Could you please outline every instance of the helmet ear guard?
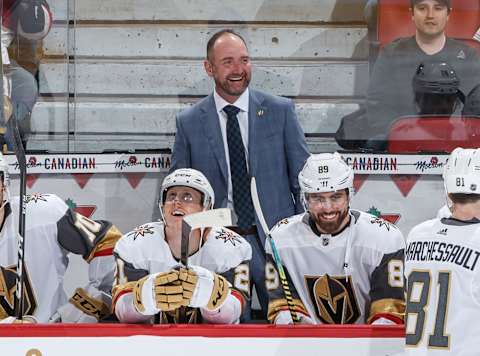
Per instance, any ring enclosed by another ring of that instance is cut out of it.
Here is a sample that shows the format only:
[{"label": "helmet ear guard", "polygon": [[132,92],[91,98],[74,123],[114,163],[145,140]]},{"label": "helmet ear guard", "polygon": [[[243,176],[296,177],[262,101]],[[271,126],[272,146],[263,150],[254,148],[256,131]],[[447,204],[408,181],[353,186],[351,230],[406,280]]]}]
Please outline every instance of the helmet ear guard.
[{"label": "helmet ear guard", "polygon": [[301,193],[302,203],[307,210],[307,204],[305,194],[313,193],[332,192],[348,189],[349,200],[354,195],[353,182],[354,175],[353,171],[342,158],[338,152],[334,152],[333,154],[329,153],[315,154],[310,156],[307,160],[303,168],[300,172],[298,177]]}]

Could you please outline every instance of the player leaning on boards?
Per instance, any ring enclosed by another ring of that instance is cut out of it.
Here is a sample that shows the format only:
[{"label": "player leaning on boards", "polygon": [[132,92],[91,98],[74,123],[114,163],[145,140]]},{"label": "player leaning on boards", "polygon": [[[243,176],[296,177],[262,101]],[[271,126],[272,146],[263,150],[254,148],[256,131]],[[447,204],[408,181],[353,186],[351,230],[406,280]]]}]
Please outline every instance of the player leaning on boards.
[{"label": "player leaning on boards", "polygon": [[182,220],[186,215],[212,209],[214,203],[214,192],[209,182],[202,173],[193,169],[178,169],[166,177],[162,183],[159,204],[163,221],[147,223],[124,235],[114,248],[117,259],[117,280],[113,292],[115,314],[121,322],[134,323],[152,321],[152,316],[160,313],[160,323],[180,323],[180,308],[187,307],[187,323],[197,323],[201,322],[225,324],[238,323],[245,303],[249,301],[249,271],[248,262],[251,258],[251,247],[241,236],[225,228],[219,227],[194,230],[190,237],[188,249],[189,261],[187,270],[180,262],[181,250]]},{"label": "player leaning on boards", "polygon": [[443,176],[447,199],[451,212],[451,216],[429,220],[414,227],[408,235],[405,257],[405,265],[407,282],[406,333],[406,355],[447,355],[466,356],[479,354],[480,324],[480,169],[480,149],[468,149],[456,148],[451,154],[445,167]]},{"label": "player leaning on boards", "polygon": [[[24,291],[23,315],[33,316],[24,319],[41,323],[52,322],[76,322],[93,323],[110,315],[111,297],[110,293],[113,282],[115,265],[112,253],[114,245],[122,234],[108,221],[93,221],[71,210],[58,196],[51,194],[34,194],[27,197],[26,212]],[[0,317],[3,323],[20,321],[13,317],[16,303],[15,292],[15,281],[18,252],[17,235],[19,197],[10,198],[8,188],[8,166],[0,152],[0,226]],[[68,253],[80,254],[89,264],[89,284],[82,288],[77,288],[73,296],[68,300],[64,291],[63,280],[68,264]]]},{"label": "player leaning on boards", "polygon": [[[350,209],[349,205],[353,194],[353,171],[343,160],[339,154],[324,153],[310,156],[299,175],[299,182],[306,213],[296,215],[278,222],[271,232],[282,262],[292,294],[296,311],[301,323],[328,324],[379,323],[403,323],[404,313],[404,278],[403,273],[404,239],[399,229],[383,220],[366,213]],[[267,244],[267,255],[266,278],[269,295],[269,321],[278,324],[290,324],[292,320],[272,258],[271,251]]]}]

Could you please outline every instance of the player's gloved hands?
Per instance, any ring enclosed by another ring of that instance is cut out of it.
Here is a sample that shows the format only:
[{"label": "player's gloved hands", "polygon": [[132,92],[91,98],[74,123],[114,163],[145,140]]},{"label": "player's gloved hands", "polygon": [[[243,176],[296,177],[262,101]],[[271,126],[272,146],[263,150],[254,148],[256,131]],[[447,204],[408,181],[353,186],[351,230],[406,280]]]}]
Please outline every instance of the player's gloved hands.
[{"label": "player's gloved hands", "polygon": [[[274,324],[283,325],[285,325],[294,324],[294,323],[291,316],[290,311],[280,311],[277,315],[274,321]],[[297,315],[300,320],[300,324],[316,324],[314,320],[309,317],[301,313],[297,313]]]},{"label": "player's gloved hands", "polygon": [[110,314],[111,296],[104,292],[91,288],[86,289],[81,288],[77,288],[68,303],[61,306],[53,316],[49,320],[50,323],[60,322],[65,323],[96,323]]},{"label": "player's gloved hands", "polygon": [[144,277],[137,282],[133,290],[133,300],[136,310],[140,313],[146,315],[153,315],[161,311],[170,311],[186,305],[184,300],[183,293],[182,283],[179,279],[179,270],[172,270],[168,272],[156,273]]},{"label": "player's gloved hands", "polygon": [[228,282],[225,278],[202,267],[198,266],[189,266],[189,269],[180,268],[179,273],[179,279],[182,283],[183,292],[183,296],[188,306],[193,307],[204,308],[211,311],[219,309],[223,304],[230,293],[230,286]]}]

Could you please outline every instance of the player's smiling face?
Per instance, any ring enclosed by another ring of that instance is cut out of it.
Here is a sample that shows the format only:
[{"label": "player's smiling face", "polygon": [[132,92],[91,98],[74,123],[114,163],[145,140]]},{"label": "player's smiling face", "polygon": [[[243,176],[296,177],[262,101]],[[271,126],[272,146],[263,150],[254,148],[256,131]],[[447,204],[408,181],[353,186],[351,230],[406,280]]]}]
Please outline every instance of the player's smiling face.
[{"label": "player's smiling face", "polygon": [[210,57],[204,63],[205,69],[208,75],[214,79],[217,93],[223,98],[230,103],[235,102],[238,98],[247,88],[251,79],[251,63],[247,48],[241,38],[229,33],[225,33],[216,40],[211,51]]},{"label": "player's smiling face", "polygon": [[308,207],[308,210],[318,229],[321,233],[332,234],[339,232],[348,222],[349,199],[347,189],[334,192],[316,193],[306,194],[306,199]]}]

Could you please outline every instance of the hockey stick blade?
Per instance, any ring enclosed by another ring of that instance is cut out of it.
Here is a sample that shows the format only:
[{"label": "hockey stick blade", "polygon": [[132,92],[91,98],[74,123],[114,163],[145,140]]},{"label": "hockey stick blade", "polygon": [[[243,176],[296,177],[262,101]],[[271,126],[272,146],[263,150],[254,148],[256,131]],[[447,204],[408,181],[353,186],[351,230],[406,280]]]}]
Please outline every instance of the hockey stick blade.
[{"label": "hockey stick blade", "polygon": [[293,323],[297,325],[300,321],[295,311],[295,306],[286,275],[283,268],[276,246],[272,238],[262,210],[259,199],[255,177],[251,177],[251,196],[254,209],[263,231],[271,247],[272,251],[273,258],[276,264],[285,297],[289,310]]},{"label": "hockey stick blade", "polygon": [[188,250],[189,238],[191,231],[198,228],[202,228],[218,226],[230,226],[233,222],[231,209],[226,208],[219,209],[214,209],[188,215],[183,218],[182,225],[181,255],[181,262],[187,267]]},{"label": "hockey stick blade", "polygon": [[192,214],[188,215],[183,218],[183,222],[189,226],[191,230],[198,228],[202,228],[220,226],[227,226],[232,225],[233,220],[232,217],[232,211],[227,208],[222,208],[218,209],[214,209],[202,212]]}]

